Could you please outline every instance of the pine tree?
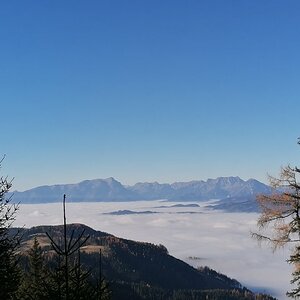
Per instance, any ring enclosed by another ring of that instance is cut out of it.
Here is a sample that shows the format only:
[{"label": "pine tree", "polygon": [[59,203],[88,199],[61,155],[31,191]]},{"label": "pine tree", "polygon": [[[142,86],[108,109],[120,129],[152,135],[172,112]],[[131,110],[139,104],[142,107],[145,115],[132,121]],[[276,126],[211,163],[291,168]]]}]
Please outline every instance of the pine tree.
[{"label": "pine tree", "polygon": [[[90,236],[84,237],[85,230],[82,231],[77,238],[74,238],[75,231],[73,229],[69,239],[67,233],[66,208],[66,194],[63,197],[63,221],[64,219],[63,228],[63,242],[62,244],[55,242],[53,237],[46,233],[51,242],[52,247],[58,257],[59,263],[59,267],[57,270],[57,276],[62,276],[62,281],[57,281],[61,299],[68,300],[77,298],[73,298],[74,294],[81,295],[82,285],[85,279],[83,273],[79,274],[82,270],[81,265],[79,260],[78,266],[72,266],[72,259],[74,254],[81,250],[80,249],[86,242]],[[78,299],[87,299],[80,295]],[[87,293],[83,293],[83,295],[87,295]],[[75,284],[75,292],[74,289],[74,282]],[[73,286],[71,285],[73,280]],[[75,276],[71,277],[75,274]]]},{"label": "pine tree", "polygon": [[85,270],[82,265],[81,262],[81,254],[79,249],[77,252],[77,256],[74,260],[73,263],[73,267],[70,268],[70,272],[69,276],[70,280],[70,299],[77,300],[88,300],[95,299],[95,293],[94,289],[92,285],[88,280],[91,274],[90,270]]},{"label": "pine tree", "polygon": [[111,297],[111,292],[108,285],[107,281],[104,278],[102,274],[102,252],[100,248],[99,255],[98,274],[98,276],[96,286],[96,299],[99,300],[109,300]]},{"label": "pine tree", "polygon": [[[7,299],[5,300],[13,299],[15,295],[19,285],[20,279],[20,271],[18,267],[18,260],[15,253],[17,248],[19,244],[18,232],[12,235],[9,231],[15,219],[16,213],[18,209],[18,205],[11,203],[13,197],[6,197],[13,183],[6,178],[1,176],[0,179],[0,299]],[[3,160],[3,158],[0,162],[0,167]]]},{"label": "pine tree", "polygon": [[48,291],[49,291],[51,285],[49,281],[49,273],[45,266],[43,252],[36,237],[35,236],[32,248],[28,251],[29,265],[29,269],[27,273],[23,277],[23,281],[20,289],[18,298],[26,300],[44,300],[49,299],[49,295]]}]

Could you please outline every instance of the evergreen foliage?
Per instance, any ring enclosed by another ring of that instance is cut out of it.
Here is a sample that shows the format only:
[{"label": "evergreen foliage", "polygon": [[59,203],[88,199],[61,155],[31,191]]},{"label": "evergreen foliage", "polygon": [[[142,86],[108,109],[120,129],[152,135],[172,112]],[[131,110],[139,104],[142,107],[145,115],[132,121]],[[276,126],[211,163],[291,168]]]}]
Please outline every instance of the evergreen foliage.
[{"label": "evergreen foliage", "polygon": [[127,284],[118,282],[120,283],[114,283],[113,288],[113,299],[132,300],[200,300],[276,300],[276,299],[267,295],[263,294],[254,294],[250,291],[244,288],[242,289],[221,289],[207,290],[185,289],[175,289],[171,290],[158,287],[153,287],[143,283],[137,284]]},{"label": "evergreen foliage", "polygon": [[68,229],[66,219],[66,195],[64,195],[63,202],[63,217],[64,221],[63,228],[63,243],[55,242],[54,238],[47,231],[46,233],[51,242],[52,249],[54,250],[57,257],[58,265],[54,274],[54,281],[57,285],[57,289],[59,292],[59,299],[68,300],[78,300],[101,299],[109,299],[109,291],[101,277],[98,282],[93,286],[89,280],[91,274],[91,270],[85,270],[81,262],[81,255],[80,248],[85,245],[85,244],[89,238],[89,234],[85,236],[85,228],[80,233],[76,233],[74,228],[69,235],[67,229]]},{"label": "evergreen foliage", "polygon": [[35,236],[32,248],[28,252],[28,260],[29,258],[28,267],[28,272],[23,274],[22,284],[18,293],[18,298],[26,300],[44,300],[48,299],[49,291],[50,287],[49,286],[49,273],[45,265],[44,261],[43,252],[36,237]]},{"label": "evergreen foliage", "polygon": [[[12,185],[10,181],[5,177],[0,176],[0,181],[0,286],[0,299],[4,299],[8,300],[14,298],[19,285],[20,279],[20,271],[18,267],[18,259],[15,252],[19,244],[19,239],[18,232],[13,235],[11,235],[9,230],[11,227],[15,219],[16,213],[18,209],[18,205],[11,203],[11,197],[7,197],[7,194],[10,189]],[[3,158],[0,162],[0,167],[3,160]]]}]

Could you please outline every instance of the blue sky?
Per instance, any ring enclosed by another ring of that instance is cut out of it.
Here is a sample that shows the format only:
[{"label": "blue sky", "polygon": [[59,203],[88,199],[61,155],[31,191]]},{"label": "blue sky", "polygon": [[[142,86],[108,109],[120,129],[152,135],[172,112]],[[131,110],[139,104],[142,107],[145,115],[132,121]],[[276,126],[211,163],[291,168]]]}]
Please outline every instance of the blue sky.
[{"label": "blue sky", "polygon": [[277,174],[281,165],[298,163],[300,150],[296,143],[299,135],[300,87],[299,83],[300,73],[300,1],[267,0],[231,1],[178,1],[174,0],[158,1],[31,1],[6,1],[0,3],[0,88],[1,116],[0,120],[2,139],[0,154],[7,154],[0,173],[14,177],[14,188],[21,190],[44,184],[77,182],[86,179],[113,177],[126,184],[145,181],[173,182],[233,175],[247,179],[252,177],[266,182],[268,173]]}]

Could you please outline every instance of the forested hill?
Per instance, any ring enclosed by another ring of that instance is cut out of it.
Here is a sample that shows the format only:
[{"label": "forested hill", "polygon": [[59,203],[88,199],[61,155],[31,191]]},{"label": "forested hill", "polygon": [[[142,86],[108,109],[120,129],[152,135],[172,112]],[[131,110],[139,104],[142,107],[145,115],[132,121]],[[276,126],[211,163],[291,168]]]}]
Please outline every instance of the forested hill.
[{"label": "forested hill", "polygon": [[[84,236],[89,235],[90,237],[85,246],[81,248],[81,259],[82,263],[92,269],[94,273],[99,271],[95,266],[98,266],[100,248],[102,253],[102,271],[105,278],[109,281],[113,291],[113,299],[155,299],[158,294],[164,299],[207,299],[205,295],[220,295],[215,298],[211,297],[208,299],[255,299],[253,293],[246,289],[237,281],[229,278],[206,267],[196,269],[178,259],[168,254],[167,250],[164,246],[141,242],[137,242],[116,237],[110,234],[93,230],[92,228],[79,224],[68,225],[68,239],[73,230],[75,239],[84,229]],[[33,243],[33,238],[36,237],[48,257],[53,257],[53,251],[46,233],[50,234],[57,242],[63,239],[63,226],[39,226],[28,229],[22,228],[21,233],[23,238],[21,246],[21,252],[24,257]],[[261,295],[259,299],[273,299],[273,298]],[[178,298],[174,298],[174,294],[183,295]],[[195,295],[198,294],[197,298],[192,298],[191,294]],[[224,295],[232,295],[228,297]]]}]

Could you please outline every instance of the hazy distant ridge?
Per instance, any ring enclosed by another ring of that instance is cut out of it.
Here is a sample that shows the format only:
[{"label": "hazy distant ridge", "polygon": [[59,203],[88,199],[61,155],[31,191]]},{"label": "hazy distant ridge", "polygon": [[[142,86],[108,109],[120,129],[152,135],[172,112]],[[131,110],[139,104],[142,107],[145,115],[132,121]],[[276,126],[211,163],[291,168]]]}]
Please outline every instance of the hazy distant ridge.
[{"label": "hazy distant ridge", "polygon": [[69,201],[77,202],[81,201],[85,202],[90,201],[117,201],[140,200],[149,200],[164,199],[176,201],[183,201],[217,199],[226,199],[253,198],[257,193],[270,193],[270,187],[254,179],[250,179],[245,181],[238,177],[220,177],[215,179],[210,179],[203,181],[178,182],[171,184],[161,184],[157,182],[151,183],[138,183],[132,186],[125,186],[113,178],[89,180],[86,180],[76,184],[67,184],[47,186],[41,186],[22,192],[15,191],[13,198],[16,201],[20,201],[23,203],[45,203],[61,201],[63,194],[67,194]]}]

